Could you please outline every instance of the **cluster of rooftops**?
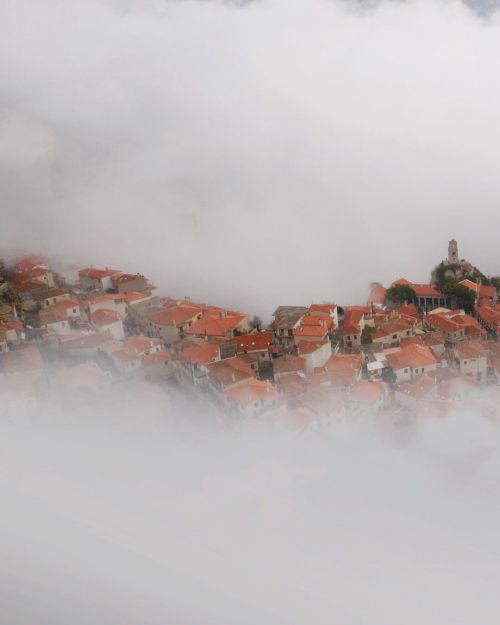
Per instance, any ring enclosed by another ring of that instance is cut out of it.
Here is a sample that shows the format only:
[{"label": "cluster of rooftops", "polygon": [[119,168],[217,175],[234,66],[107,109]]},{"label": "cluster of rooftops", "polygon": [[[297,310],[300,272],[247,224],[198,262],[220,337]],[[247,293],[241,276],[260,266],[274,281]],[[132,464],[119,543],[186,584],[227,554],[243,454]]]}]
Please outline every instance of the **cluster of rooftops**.
[{"label": "cluster of rooftops", "polygon": [[458,404],[488,402],[489,415],[498,398],[500,374],[500,311],[496,289],[465,280],[461,283],[477,295],[473,314],[448,308],[445,296],[431,286],[400,279],[392,283],[411,285],[418,299],[400,306],[387,306],[384,286],[375,285],[366,304],[338,306],[331,302],[277,307],[268,325],[241,312],[184,298],[162,297],[144,275],[105,268],[82,268],[73,281],[53,269],[45,258],[38,255],[27,255],[3,261],[7,270],[0,285],[0,294],[8,289],[15,294],[0,309],[0,392],[8,387],[22,389],[17,396],[10,393],[9,411],[17,409],[20,396],[36,401],[43,386],[92,398],[111,392],[120,382],[138,379],[169,389],[173,384],[206,400],[225,414],[264,418],[298,429],[314,427],[323,422],[343,423],[350,419],[382,412],[401,419],[431,412],[445,413]]}]

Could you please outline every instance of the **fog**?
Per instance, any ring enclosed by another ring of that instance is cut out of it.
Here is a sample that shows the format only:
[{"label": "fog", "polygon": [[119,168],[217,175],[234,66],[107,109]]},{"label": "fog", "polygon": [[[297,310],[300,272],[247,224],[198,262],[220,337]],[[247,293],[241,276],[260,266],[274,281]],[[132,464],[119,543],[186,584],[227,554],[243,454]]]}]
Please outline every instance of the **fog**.
[{"label": "fog", "polygon": [[500,53],[500,20],[495,10],[485,16],[457,0],[362,3],[320,0],[266,0],[248,3],[152,0],[43,2],[3,0],[0,9],[0,157],[2,200],[1,246],[19,245],[83,264],[115,266],[148,274],[166,293],[187,295],[269,315],[276,305],[329,299],[344,303],[364,302],[369,281],[389,282],[402,274],[415,281],[428,280],[431,268],[446,255],[447,240],[456,237],[462,254],[488,274],[500,273],[497,250],[499,179],[496,172],[500,154],[498,111],[500,98],[497,63]]},{"label": "fog", "polygon": [[140,415],[134,409],[120,410],[119,419],[90,408],[40,414],[28,424],[3,423],[1,441],[0,593],[1,623],[51,625],[134,622],[143,625],[180,622],[188,624],[366,624],[489,625],[498,623],[499,502],[500,469],[498,429],[474,413],[459,413],[447,421],[423,420],[411,434],[400,438],[368,424],[335,432],[326,430],[299,435],[261,423],[241,423],[231,428],[183,425],[166,413],[162,417],[144,401]]}]

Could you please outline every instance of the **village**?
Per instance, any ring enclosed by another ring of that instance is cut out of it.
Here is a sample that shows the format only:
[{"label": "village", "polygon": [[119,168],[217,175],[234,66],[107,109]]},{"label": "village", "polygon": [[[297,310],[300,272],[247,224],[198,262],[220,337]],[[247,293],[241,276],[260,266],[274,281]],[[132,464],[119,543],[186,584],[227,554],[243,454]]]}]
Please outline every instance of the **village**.
[{"label": "village", "polygon": [[500,416],[500,309],[497,286],[458,256],[458,242],[451,240],[447,257],[434,272],[432,284],[419,284],[400,277],[387,287],[373,282],[366,302],[350,303],[319,302],[277,306],[268,325],[244,313],[185,298],[163,297],[144,275],[103,267],[81,267],[74,279],[66,278],[37,253],[17,257],[4,253],[0,263],[0,409],[1,417],[36,416],[40,402],[75,403],[92,406],[135,387],[158,394],[167,407],[169,394],[181,392],[228,419],[259,419],[298,431],[329,425],[338,427],[361,418],[396,424],[427,418],[444,418],[458,408],[471,408],[494,420]]}]

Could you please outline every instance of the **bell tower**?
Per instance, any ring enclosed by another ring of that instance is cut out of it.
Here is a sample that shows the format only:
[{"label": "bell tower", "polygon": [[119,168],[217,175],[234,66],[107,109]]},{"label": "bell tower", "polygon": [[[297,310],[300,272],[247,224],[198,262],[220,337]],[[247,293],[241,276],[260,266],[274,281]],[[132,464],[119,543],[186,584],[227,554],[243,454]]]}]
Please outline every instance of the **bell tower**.
[{"label": "bell tower", "polygon": [[456,240],[452,239],[449,243],[448,248],[448,262],[452,264],[457,263],[458,261],[458,245]]}]

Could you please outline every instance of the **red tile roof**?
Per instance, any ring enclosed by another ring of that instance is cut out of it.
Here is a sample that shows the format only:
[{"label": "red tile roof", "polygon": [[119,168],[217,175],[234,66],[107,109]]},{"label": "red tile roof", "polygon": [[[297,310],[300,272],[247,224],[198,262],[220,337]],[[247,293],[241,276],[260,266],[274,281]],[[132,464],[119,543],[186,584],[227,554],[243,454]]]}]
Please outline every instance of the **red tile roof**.
[{"label": "red tile roof", "polygon": [[476,340],[468,340],[459,342],[456,346],[456,350],[459,360],[481,358],[486,356],[484,344],[480,341]]},{"label": "red tile roof", "polygon": [[333,354],[325,364],[325,368],[330,372],[349,371],[353,371],[357,373],[361,368],[362,364],[361,354]]},{"label": "red tile roof", "polygon": [[178,327],[192,320],[201,314],[202,310],[198,307],[183,305],[170,307],[152,314],[147,318],[157,325]]},{"label": "red tile roof", "polygon": [[179,355],[180,360],[187,363],[201,365],[205,365],[220,359],[220,350],[219,345],[209,343],[202,346],[191,346],[181,351]]},{"label": "red tile roof", "polygon": [[264,331],[240,336],[236,336],[236,343],[237,353],[242,353],[256,351],[268,351],[273,341],[273,336],[271,332]]},{"label": "red tile roof", "polygon": [[318,341],[314,341],[304,340],[299,342],[297,346],[299,355],[305,355],[310,354],[330,343],[326,340]]},{"label": "red tile roof", "polygon": [[254,377],[254,373],[251,367],[238,357],[233,357],[222,360],[205,365],[208,372],[208,377],[214,382],[223,386],[229,386],[247,379]]},{"label": "red tile roof", "polygon": [[119,270],[113,269],[99,269],[90,267],[92,268],[85,268],[79,271],[78,273],[80,277],[88,277],[94,279],[100,279],[111,276],[119,272]]},{"label": "red tile roof", "polygon": [[295,327],[293,331],[294,335],[298,337],[305,336],[323,338],[328,334],[328,328],[323,326],[317,325],[300,325]]},{"label": "red tile roof", "polygon": [[273,362],[274,372],[279,374],[297,372],[305,372],[306,365],[304,359],[299,356],[294,355],[290,354],[286,354],[277,358]]},{"label": "red tile roof", "polygon": [[360,380],[354,384],[349,394],[349,399],[353,402],[360,404],[365,404],[372,405],[381,399],[387,391],[387,385],[382,382],[373,382],[366,380]]},{"label": "red tile roof", "polygon": [[459,282],[459,284],[464,286],[475,293],[482,298],[493,299],[496,297],[497,292],[496,287],[492,286],[488,286],[480,284],[474,282],[469,279],[465,279]]},{"label": "red tile roof", "polygon": [[344,335],[357,334],[361,334],[362,330],[360,324],[362,319],[365,314],[362,309],[354,309],[350,308],[345,310],[344,316],[343,331]]},{"label": "red tile roof", "polygon": [[417,296],[422,297],[443,298],[444,296],[434,288],[430,285],[413,283],[404,278],[402,278],[395,281],[391,284],[391,287],[397,285],[401,284],[410,286],[415,292]]},{"label": "red tile roof", "polygon": [[275,388],[268,382],[262,381],[256,379],[252,379],[224,391],[229,401],[241,406],[244,406],[257,401],[261,401],[265,403],[270,403],[275,402],[278,398],[278,394]]},{"label": "red tile roof", "polygon": [[377,326],[376,330],[372,335],[372,340],[376,340],[384,338],[398,333],[405,332],[412,332],[413,324],[403,319],[399,318],[392,318],[388,320]]},{"label": "red tile roof", "polygon": [[93,324],[99,326],[104,326],[121,321],[121,317],[118,312],[114,310],[106,309],[99,309],[91,313],[90,317]]},{"label": "red tile roof", "polygon": [[245,319],[245,315],[237,315],[213,316],[209,314],[205,314],[203,317],[186,330],[186,334],[204,336],[224,337],[229,333],[235,330]]}]

